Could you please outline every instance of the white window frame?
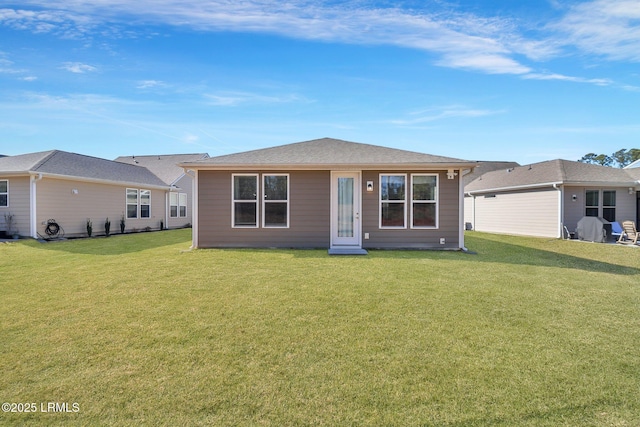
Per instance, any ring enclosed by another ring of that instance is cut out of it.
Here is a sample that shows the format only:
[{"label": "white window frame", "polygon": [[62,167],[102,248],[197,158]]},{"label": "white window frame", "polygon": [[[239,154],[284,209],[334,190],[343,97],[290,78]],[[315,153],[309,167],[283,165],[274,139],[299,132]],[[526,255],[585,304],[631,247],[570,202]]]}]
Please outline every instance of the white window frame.
[{"label": "white window frame", "polygon": [[[379,229],[407,229],[407,206],[409,202],[407,195],[409,189],[407,188],[408,186],[407,174],[397,173],[380,173],[379,176],[379,207],[378,211],[379,215]],[[383,200],[383,187],[382,183],[383,181],[383,177],[387,177],[392,176],[403,177],[404,181],[405,190],[404,191],[404,200]],[[403,226],[383,226],[383,220],[382,209],[383,203],[403,204]]]},{"label": "white window frame", "polygon": [[[259,228],[260,220],[260,211],[258,201],[260,194],[260,178],[259,174],[253,173],[233,173],[231,181],[231,224],[232,228]],[[254,177],[256,182],[256,190],[255,199],[235,199],[235,177]],[[236,225],[235,210],[236,203],[249,203],[254,202],[256,206],[255,210],[256,214],[255,225]]]},{"label": "white window frame", "polygon": [[[439,174],[435,173],[417,173],[411,175],[410,192],[410,225],[412,229],[435,229],[439,228],[439,185],[440,181]],[[435,186],[435,196],[433,200],[415,200],[413,190],[414,192],[414,185],[413,187],[414,177],[419,177],[421,176],[435,177],[436,181]],[[414,204],[435,204],[435,226],[414,226]]]},{"label": "white window frame", "polygon": [[[169,209],[169,214],[170,218],[185,218],[187,215],[187,203],[188,199],[187,197],[187,193],[170,192]],[[172,210],[175,206],[175,216],[172,211]],[[184,207],[184,213],[182,212]]]},{"label": "white window frame", "polygon": [[9,206],[9,180],[7,179],[2,179],[0,182],[5,182],[6,184],[6,191],[4,192],[0,192],[0,195],[5,195],[6,197],[6,204],[4,205],[0,205],[0,208],[8,208]]},{"label": "white window frame", "polygon": [[[172,191],[169,195],[169,217],[172,218],[178,218],[179,216],[179,193],[173,192]],[[175,215],[174,215],[172,210],[175,206]]]},{"label": "white window frame", "polygon": [[[179,193],[178,204],[178,217],[182,218],[186,218],[187,217],[188,201],[188,197],[187,193]],[[184,214],[183,211],[183,207],[184,209]]]},{"label": "white window frame", "polygon": [[[130,188],[126,188],[125,197],[126,207],[125,205],[126,217],[128,219],[138,219],[139,217],[139,211],[138,207],[140,198],[139,191],[138,189]],[[135,190],[136,196],[136,201],[135,203],[136,208],[135,212],[135,216],[129,216],[129,206],[133,206],[134,204],[129,202],[129,196],[130,192],[134,192]]]},{"label": "white window frame", "polygon": [[[151,190],[140,189],[139,194],[139,219],[147,219],[152,217],[151,207],[152,203],[151,202]],[[143,216],[142,206],[148,206],[148,211],[146,216]],[[144,200],[146,195],[148,200],[146,203]]]},{"label": "white window frame", "polygon": [[[290,205],[289,201],[290,191],[290,179],[289,174],[285,173],[275,173],[271,174],[262,174],[262,178],[261,182],[262,186],[262,207],[261,205],[262,213],[262,228],[289,228],[290,216]],[[286,181],[287,186],[286,191],[286,200],[268,200],[267,198],[265,181],[266,177],[272,177],[270,176],[281,177],[286,177]],[[266,225],[266,203],[286,203],[286,224],[282,225]]]}]

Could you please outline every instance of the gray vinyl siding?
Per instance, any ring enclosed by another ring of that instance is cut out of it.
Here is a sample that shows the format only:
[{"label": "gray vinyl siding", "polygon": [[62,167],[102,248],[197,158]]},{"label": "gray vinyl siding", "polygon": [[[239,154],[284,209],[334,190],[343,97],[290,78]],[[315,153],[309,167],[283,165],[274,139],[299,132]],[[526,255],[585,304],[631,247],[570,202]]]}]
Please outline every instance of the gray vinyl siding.
[{"label": "gray vinyl siding", "polygon": [[[570,232],[576,229],[578,221],[585,216],[586,209],[585,204],[585,200],[586,190],[616,190],[616,221],[621,222],[625,220],[636,220],[636,196],[635,192],[630,195],[627,188],[597,187],[591,186],[589,187],[564,187],[564,224]],[[602,208],[601,206],[599,215],[602,216]],[[573,198],[574,194],[576,198],[574,202]]]},{"label": "gray vinyl siding", "polygon": [[527,191],[501,192],[475,196],[474,205],[474,230],[484,232],[545,237],[560,237],[559,214],[559,191],[552,188]]},{"label": "gray vinyl siding", "polygon": [[7,180],[9,193],[8,196],[8,207],[0,207],[0,230],[6,231],[5,214],[9,214],[13,215],[14,227],[14,231],[18,230],[21,236],[28,236],[30,231],[30,179],[28,176],[22,177],[4,177],[0,176],[0,180]]},{"label": "gray vinyl siding", "polygon": [[226,247],[267,247],[290,248],[329,248],[330,242],[330,171],[273,171],[265,172],[257,170],[241,172],[246,173],[269,174],[288,173],[290,189],[289,228],[233,228],[231,223],[232,201],[232,171],[198,171],[198,200],[199,204],[198,221],[198,246],[203,248]]},{"label": "gray vinyl siding", "polygon": [[[408,223],[406,229],[381,229],[379,222],[380,209],[379,196],[379,174],[398,174],[398,172],[381,171],[364,171],[362,177],[363,184],[362,201],[362,231],[364,248],[394,249],[398,248],[407,249],[456,249],[460,248],[459,235],[459,176],[452,180],[447,179],[446,171],[405,171],[409,180],[411,174],[437,173],[439,182],[439,223],[437,229],[412,229]],[[374,181],[374,192],[366,192],[366,181]],[[364,234],[369,232],[369,240],[364,240]],[[440,244],[441,237],[445,239],[445,245]],[[407,213],[407,223],[411,216]],[[412,208],[408,204],[407,209]]]},{"label": "gray vinyl siding", "polygon": [[[105,235],[104,225],[107,217],[111,223],[111,234],[120,234],[120,219],[126,211],[126,188],[149,189],[142,186],[125,186],[94,183],[62,179],[45,178],[37,182],[37,233],[45,236],[46,221],[53,218],[63,229],[66,237],[78,237],[87,235],[86,225],[87,219],[91,219],[93,226],[93,235]],[[127,232],[144,230],[148,227],[153,230],[158,230],[165,217],[165,202],[166,192],[162,190],[151,190],[151,218],[125,218]]]}]

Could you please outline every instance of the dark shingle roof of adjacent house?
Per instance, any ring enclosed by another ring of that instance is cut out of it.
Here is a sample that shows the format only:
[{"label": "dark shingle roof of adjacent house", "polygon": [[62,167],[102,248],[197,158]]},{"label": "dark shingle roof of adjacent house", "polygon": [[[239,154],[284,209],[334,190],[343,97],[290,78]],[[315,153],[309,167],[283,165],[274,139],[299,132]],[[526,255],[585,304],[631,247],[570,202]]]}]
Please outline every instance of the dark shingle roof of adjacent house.
[{"label": "dark shingle roof of adjacent house", "polygon": [[214,157],[196,162],[183,162],[181,166],[190,167],[316,167],[341,166],[353,166],[364,167],[398,165],[406,166],[427,165],[449,167],[472,167],[475,163],[464,160],[366,144],[351,142],[329,138],[325,138],[262,149]]},{"label": "dark shingle roof of adjacent house", "polygon": [[157,187],[167,187],[163,181],[146,168],[89,156],[56,150],[25,154],[0,158],[0,173],[10,174],[33,173],[79,178],[96,181],[107,181],[123,183],[140,184]]},{"label": "dark shingle roof of adjacent house", "polygon": [[205,159],[210,156],[206,153],[196,153],[192,154],[155,155],[131,156],[120,156],[114,160],[118,162],[141,166],[145,167],[169,185],[175,184],[184,174],[184,170],[178,164],[184,162],[191,162]]},{"label": "dark shingle roof of adjacent house", "polygon": [[476,192],[500,190],[515,188],[537,187],[546,185],[559,184],[625,186],[632,186],[636,184],[636,179],[626,170],[566,160],[557,159],[528,165],[509,168],[486,173],[464,187],[466,192]]}]

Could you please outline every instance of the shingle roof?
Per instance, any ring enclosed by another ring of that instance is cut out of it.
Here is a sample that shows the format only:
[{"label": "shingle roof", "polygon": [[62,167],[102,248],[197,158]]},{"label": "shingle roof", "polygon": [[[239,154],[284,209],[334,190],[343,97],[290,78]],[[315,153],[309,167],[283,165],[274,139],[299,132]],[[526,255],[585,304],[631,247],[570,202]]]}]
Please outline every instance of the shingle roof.
[{"label": "shingle roof", "polygon": [[551,183],[564,184],[582,184],[618,186],[628,186],[635,185],[636,180],[626,170],[566,160],[557,159],[523,166],[509,168],[486,173],[464,187],[466,192],[506,189],[516,187],[533,187]]},{"label": "shingle roof", "polygon": [[116,162],[131,164],[145,167],[169,185],[173,184],[184,175],[184,170],[178,164],[184,162],[190,162],[205,159],[209,157],[207,153],[196,153],[192,154],[155,155],[131,156],[121,156],[115,159]]},{"label": "shingle roof", "polygon": [[393,165],[471,166],[475,163],[464,160],[366,144],[351,142],[329,138],[323,138],[262,149],[214,157],[196,162],[184,162],[182,166],[197,167],[203,167],[212,166],[216,167],[249,166],[261,167],[266,166],[332,166],[349,165],[360,166]]},{"label": "shingle roof", "polygon": [[166,184],[150,171],[143,167],[125,164],[104,159],[56,150],[48,151],[0,158],[0,173],[39,173],[64,176],[87,179],[128,183],[137,183],[152,186],[166,187]]},{"label": "shingle roof", "polygon": [[472,172],[467,174],[463,176],[463,184],[466,185],[486,173],[497,170],[505,170],[510,168],[514,168],[520,166],[517,162],[497,161],[477,161],[475,167]]}]

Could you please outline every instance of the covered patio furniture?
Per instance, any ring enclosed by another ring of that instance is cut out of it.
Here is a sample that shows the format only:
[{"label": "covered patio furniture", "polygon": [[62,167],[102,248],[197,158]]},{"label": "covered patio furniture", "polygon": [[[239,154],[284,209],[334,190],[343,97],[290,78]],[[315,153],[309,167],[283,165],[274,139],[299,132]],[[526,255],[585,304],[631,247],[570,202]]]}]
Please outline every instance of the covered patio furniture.
[{"label": "covered patio furniture", "polygon": [[578,221],[576,232],[578,239],[586,241],[601,243],[606,242],[606,237],[605,224],[609,223],[602,218],[586,216]]}]

